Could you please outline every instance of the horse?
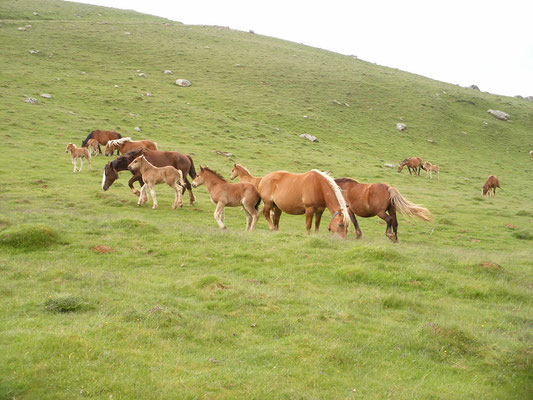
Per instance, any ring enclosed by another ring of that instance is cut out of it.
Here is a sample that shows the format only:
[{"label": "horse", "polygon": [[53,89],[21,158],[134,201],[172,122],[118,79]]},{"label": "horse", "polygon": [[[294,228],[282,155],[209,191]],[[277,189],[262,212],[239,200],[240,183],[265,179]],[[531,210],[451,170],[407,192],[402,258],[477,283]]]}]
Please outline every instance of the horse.
[{"label": "horse", "polygon": [[[264,176],[259,185],[259,192],[264,204],[263,213],[269,225],[270,231],[279,230],[279,220],[282,212],[294,215],[300,215],[305,214],[307,235],[310,234],[313,216],[316,216],[315,223],[315,233],[318,232],[322,215],[327,207],[332,215],[328,230],[344,239],[346,236],[350,220],[345,201],[338,186],[330,176],[318,170],[314,169],[302,174],[297,174],[284,171],[275,171]],[[273,213],[271,221],[271,210]]]},{"label": "horse", "polygon": [[[72,143],[68,143],[65,150],[66,154],[70,152],[72,164],[73,164],[74,168],[73,172],[77,172],[77,171],[81,172],[83,165],[83,159],[86,158],[89,164],[89,168],[92,169],[91,164],[91,156],[89,150],[86,148],[78,148]],[[77,168],[77,161],[79,157],[81,164],[79,170]]]},{"label": "horse", "polygon": [[138,171],[141,175],[144,182],[145,182],[141,189],[141,193],[137,205],[140,206],[148,201],[147,188],[149,186],[152,197],[153,205],[152,209],[156,209],[158,206],[154,186],[157,184],[165,182],[175,191],[175,200],[172,208],[175,209],[179,206],[182,207],[182,189],[184,184],[182,171],[177,169],[172,166],[156,167],[147,160],[143,154],[133,160],[128,166],[129,171]]},{"label": "horse", "polygon": [[121,139],[112,140],[108,141],[105,148],[105,157],[113,154],[114,150],[116,150],[122,154],[124,154],[132,150],[142,147],[152,150],[158,150],[157,145],[155,142],[148,140],[132,141],[130,137],[119,138]]},{"label": "horse", "polygon": [[495,175],[490,175],[483,186],[482,191],[482,195],[495,196],[496,188],[501,188],[500,183],[498,179]]},{"label": "horse", "polygon": [[97,156],[98,154],[98,148],[99,144],[97,140],[95,139],[89,139],[87,142],[87,146],[86,146],[90,151],[91,149],[92,156]]},{"label": "horse", "polygon": [[398,224],[396,214],[396,210],[405,216],[411,217],[416,216],[421,219],[429,222],[432,218],[431,213],[425,208],[410,202],[402,196],[396,188],[384,183],[374,183],[364,184],[350,178],[339,178],[334,180],[340,188],[347,203],[349,215],[356,230],[356,239],[362,238],[362,233],[360,229],[355,215],[363,218],[378,216],[386,222],[387,226],[385,234],[392,242],[398,242],[397,232]]},{"label": "horse", "polygon": [[95,130],[90,133],[82,143],[82,147],[87,147],[87,142],[88,144],[89,139],[95,139],[99,142],[98,149],[99,153],[102,154],[99,144],[106,145],[109,140],[119,139],[122,137],[120,133],[113,131],[107,131]]},{"label": "horse", "polygon": [[425,169],[426,173],[426,177],[429,177],[431,180],[432,178],[432,173],[435,172],[438,180],[440,181],[440,174],[439,167],[436,165],[431,164],[431,163],[426,161],[425,163],[424,161],[423,168]]},{"label": "horse", "polygon": [[256,187],[257,190],[262,177],[253,177],[247,169],[239,163],[235,164],[234,165],[230,175],[230,180],[234,180],[238,176],[240,182],[250,183]]},{"label": "horse", "polygon": [[261,201],[261,197],[253,184],[241,182],[239,183],[229,183],[220,175],[206,166],[201,168],[199,173],[193,181],[191,186],[196,187],[205,184],[210,195],[212,202],[217,205],[213,216],[222,230],[226,229],[224,222],[224,207],[229,206],[231,207],[242,206],[246,216],[246,226],[245,231],[254,231],[258,218],[258,207]]},{"label": "horse", "polygon": [[[102,189],[106,192],[118,177],[118,172],[128,170],[128,165],[136,158],[141,155],[144,155],[148,161],[157,167],[161,167],[170,165],[182,171],[183,176],[185,183],[185,187],[189,193],[190,206],[194,205],[195,199],[190,183],[187,179],[187,175],[194,179],[196,176],[196,172],[192,158],[188,155],[173,151],[166,151],[148,150],[144,148],[139,148],[118,157],[114,160],[107,163],[104,169],[102,181]],[[128,185],[135,195],[140,195],[140,191],[133,186],[134,182],[139,182],[142,188],[144,184],[141,174],[131,172],[135,175],[129,180]]]},{"label": "horse", "polygon": [[400,173],[407,164],[407,166],[410,174],[412,174],[412,169],[414,172],[415,176],[420,174],[420,169],[424,169],[424,167],[422,163],[422,160],[418,157],[410,157],[405,159],[400,163],[399,164],[398,169],[398,173]]},{"label": "horse", "polygon": [[530,154],[530,157],[532,161],[533,159],[533,150],[531,150],[529,154]]}]

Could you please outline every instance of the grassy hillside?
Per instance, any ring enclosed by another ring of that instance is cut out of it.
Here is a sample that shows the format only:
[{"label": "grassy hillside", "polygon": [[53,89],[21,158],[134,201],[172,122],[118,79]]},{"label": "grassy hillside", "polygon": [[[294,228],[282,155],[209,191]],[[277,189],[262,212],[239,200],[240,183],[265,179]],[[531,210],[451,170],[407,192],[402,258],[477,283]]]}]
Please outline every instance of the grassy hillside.
[{"label": "grassy hillside", "polygon": [[[220,27],[190,26],[133,12],[54,1],[0,1],[0,138],[2,143],[0,225],[0,398],[32,399],[111,398],[357,398],[365,399],[464,398],[527,399],[533,395],[532,355],[533,165],[528,153],[533,147],[533,102],[477,92],[302,45]],[[169,187],[157,187],[159,209],[139,208],[127,185],[127,171],[106,193],[100,188],[106,157],[93,158],[93,170],[74,174],[64,146],[71,141],[78,145],[94,129],[118,130],[122,135],[155,140],[160,148],[192,154],[197,167],[206,164],[228,177],[234,162],[241,162],[256,176],[280,169],[302,172],[315,168],[369,182],[389,182],[411,201],[428,206],[436,219],[431,223],[399,217],[399,245],[388,242],[380,219],[359,219],[364,236],[356,242],[352,229],[346,242],[329,237],[325,216],[320,234],[305,236],[304,217],[282,215],[280,232],[270,233],[262,216],[254,234],[244,234],[245,216],[239,208],[225,210],[229,231],[221,234],[212,215],[214,208],[204,187],[195,190],[198,204],[171,211],[173,195]],[[440,183],[383,166],[416,155],[441,166]],[[481,197],[481,187],[488,174],[498,175],[504,189],[494,198]],[[509,112],[512,122],[500,121],[486,113],[489,108]],[[190,80],[193,86],[184,89],[173,84],[178,77]],[[318,136],[319,144],[299,137],[302,132]],[[408,132],[396,131],[398,121],[407,124]],[[26,96],[37,98],[35,105],[23,102]],[[215,150],[233,153],[232,157],[219,156]],[[112,251],[100,253],[97,246],[108,246]]]}]

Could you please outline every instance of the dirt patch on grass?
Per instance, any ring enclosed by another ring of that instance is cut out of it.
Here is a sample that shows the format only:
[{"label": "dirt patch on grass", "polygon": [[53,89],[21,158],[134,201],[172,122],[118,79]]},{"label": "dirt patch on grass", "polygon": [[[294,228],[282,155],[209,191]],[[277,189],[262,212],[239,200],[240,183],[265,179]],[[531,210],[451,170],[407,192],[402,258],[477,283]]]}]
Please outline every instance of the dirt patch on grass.
[{"label": "dirt patch on grass", "polygon": [[495,271],[499,271],[503,269],[502,268],[500,264],[489,262],[484,262],[480,264],[481,267],[487,270]]},{"label": "dirt patch on grass", "polygon": [[104,254],[110,252],[115,252],[115,250],[110,247],[106,245],[94,245],[96,246],[92,247],[92,250],[99,253],[100,254]]}]

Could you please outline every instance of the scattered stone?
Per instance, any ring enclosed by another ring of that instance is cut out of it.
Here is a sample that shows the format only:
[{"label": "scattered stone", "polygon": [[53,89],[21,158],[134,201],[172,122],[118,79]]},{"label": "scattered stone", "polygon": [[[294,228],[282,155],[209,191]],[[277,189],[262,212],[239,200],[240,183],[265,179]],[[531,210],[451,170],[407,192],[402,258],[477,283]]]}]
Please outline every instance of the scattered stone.
[{"label": "scattered stone", "polygon": [[465,135],[466,135],[468,134],[464,131],[461,132]]},{"label": "scattered stone", "polygon": [[483,121],[483,123],[484,125],[488,125],[488,122],[487,121]]},{"label": "scattered stone", "polygon": [[33,15],[35,16],[39,16],[41,15],[37,12],[33,12]]},{"label": "scattered stone", "polygon": [[233,157],[233,154],[228,152],[225,152],[217,150],[213,150],[216,154],[228,157]]},{"label": "scattered stone", "polygon": [[148,92],[144,93],[142,93],[141,96],[152,97],[152,94]]},{"label": "scattered stone", "polygon": [[255,34],[254,30],[251,30],[250,28],[249,33],[254,34]]},{"label": "scattered stone", "polygon": [[405,131],[406,129],[406,125],[402,123],[397,123],[396,127],[397,129],[397,130],[401,131]]},{"label": "scattered stone", "polygon": [[338,105],[342,104],[337,100],[335,99],[331,102],[337,105]]},{"label": "scattered stone", "polygon": [[37,102],[37,99],[32,97],[25,97],[27,98],[23,101],[26,103],[33,104]]},{"label": "scattered stone", "polygon": [[391,168],[396,168],[396,165],[395,164],[385,163],[384,166]]},{"label": "scattered stone", "polygon": [[136,127],[135,126],[134,131],[139,132],[141,132],[141,128],[140,127]]},{"label": "scattered stone", "polygon": [[235,67],[241,68],[244,66],[241,64],[235,64]]},{"label": "scattered stone", "polygon": [[115,88],[119,88],[119,85],[114,85]]},{"label": "scattered stone", "polygon": [[470,89],[480,91],[479,87],[476,85],[473,85],[469,86]]},{"label": "scattered stone", "polygon": [[125,35],[129,35],[132,33],[128,32],[124,32]]},{"label": "scattered stone", "polygon": [[146,77],[146,74],[144,73],[139,73],[138,76],[141,77]]},{"label": "scattered stone", "polygon": [[525,98],[528,99],[526,100],[533,101],[533,96],[529,96]]},{"label": "scattered stone", "polygon": [[317,137],[314,136],[309,134],[304,133],[304,134],[299,135],[299,137],[304,138],[312,142],[319,142]]},{"label": "scattered stone", "polygon": [[210,49],[210,47],[208,46],[204,46],[204,49]]},{"label": "scattered stone", "polygon": [[255,323],[254,323],[249,326],[253,328],[254,328],[258,325]]},{"label": "scattered stone", "polygon": [[31,24],[27,24],[27,26],[26,24],[24,28],[28,29],[32,29],[33,28]]},{"label": "scattered stone", "polygon": [[191,82],[185,79],[177,79],[175,82],[175,84],[181,87],[187,87],[191,86]]},{"label": "scattered stone", "polygon": [[426,140],[430,143],[435,143],[435,141],[431,139]]},{"label": "scattered stone", "polygon": [[27,29],[24,27],[19,27],[18,30],[20,31],[24,31]]},{"label": "scattered stone", "polygon": [[87,73],[84,71],[82,71],[81,74],[84,75]]},{"label": "scattered stone", "polygon": [[52,97],[50,94],[44,93],[40,95],[41,97],[49,99]]},{"label": "scattered stone", "polygon": [[345,106],[350,107],[350,104],[346,103],[344,103]]},{"label": "scattered stone", "polygon": [[137,115],[131,112],[128,114],[133,117],[134,117],[136,116]]},{"label": "scattered stone", "polygon": [[520,95],[516,95],[513,97],[520,99],[524,99],[524,97]]},{"label": "scattered stone", "polygon": [[172,74],[172,71],[170,70],[166,70],[165,69],[164,74]]},{"label": "scattered stone", "polygon": [[142,71],[139,69],[137,69],[136,72],[138,72],[138,73]]},{"label": "scattered stone", "polygon": [[215,364],[219,363],[220,362],[216,359],[212,357],[211,358],[210,356],[209,361]]},{"label": "scattered stone", "polygon": [[41,52],[38,50],[30,50],[29,53],[32,54],[37,54]]},{"label": "scattered stone", "polygon": [[495,110],[489,109],[487,112],[497,118],[501,120],[507,121],[510,117],[509,114],[499,110]]},{"label": "scattered stone", "polygon": [[303,118],[306,119],[309,117],[307,115],[303,115]]}]

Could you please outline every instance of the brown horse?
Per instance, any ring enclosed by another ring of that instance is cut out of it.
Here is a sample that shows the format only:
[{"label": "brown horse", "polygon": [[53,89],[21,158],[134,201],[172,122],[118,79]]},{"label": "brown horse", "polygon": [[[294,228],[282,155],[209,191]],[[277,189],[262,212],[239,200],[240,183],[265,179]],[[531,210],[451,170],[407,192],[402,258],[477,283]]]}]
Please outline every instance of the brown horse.
[{"label": "brown horse", "polygon": [[235,164],[234,165],[230,175],[230,180],[234,180],[237,176],[240,182],[249,183],[255,186],[257,190],[262,177],[253,177],[247,169],[239,163]]},{"label": "brown horse", "polygon": [[[139,148],[118,157],[114,160],[107,163],[104,170],[102,182],[102,188],[105,192],[118,177],[118,172],[128,170],[128,166],[137,156],[144,155],[149,162],[157,167],[161,167],[169,165],[174,167],[182,171],[186,189],[188,190],[189,194],[190,205],[194,205],[195,199],[190,183],[187,179],[187,175],[194,179],[196,176],[196,171],[191,156],[183,154],[178,152],[149,150],[143,148]],[[140,173],[134,173],[134,176],[129,180],[128,184],[132,191],[136,195],[140,195],[140,191],[133,186],[134,182],[139,182],[142,188],[144,184]]]},{"label": "brown horse", "polygon": [[[99,144],[106,145],[109,140],[121,139],[119,138],[123,137],[117,132],[113,131],[107,131],[95,130],[90,133],[82,143],[82,147],[87,147],[87,142],[88,144],[89,139],[96,139]],[[99,145],[98,146],[98,150],[100,154],[103,154]]]},{"label": "brown horse", "polygon": [[414,172],[415,176],[420,174],[420,170],[425,168],[423,167],[422,160],[418,157],[412,157],[404,159],[400,164],[399,162],[398,171],[399,173],[403,170],[404,166],[407,166],[410,174],[412,174],[412,169]]},{"label": "brown horse", "polygon": [[[74,167],[73,172],[77,172],[77,171],[81,172],[83,165],[83,159],[86,158],[89,164],[89,168],[92,169],[91,164],[91,156],[89,150],[86,148],[78,148],[72,143],[68,143],[65,150],[66,153],[70,153],[71,157],[71,161]],[[79,170],[77,168],[77,161],[79,157],[81,164]]]},{"label": "brown horse", "polygon": [[246,226],[245,231],[254,231],[258,218],[258,207],[261,201],[258,191],[251,183],[229,183],[219,174],[211,170],[207,166],[202,168],[192,183],[192,187],[196,187],[205,184],[209,192],[212,201],[216,206],[214,217],[221,229],[226,229],[224,222],[224,207],[229,206],[231,207],[242,206],[246,216]]},{"label": "brown horse", "polygon": [[430,221],[432,217],[431,213],[425,208],[410,202],[403,197],[397,189],[387,184],[382,183],[364,184],[350,178],[339,178],[334,180],[341,189],[344,197],[348,205],[348,212],[356,230],[356,239],[361,238],[362,234],[355,215],[362,217],[370,217],[377,216],[384,220],[387,224],[386,235],[392,242],[398,242],[397,232],[398,222],[397,223],[396,210],[408,217],[416,216],[426,221]]},{"label": "brown horse", "polygon": [[[315,232],[318,232],[322,215],[327,207],[331,213],[332,218],[328,229],[333,233],[345,239],[350,221],[346,205],[339,188],[332,178],[319,170],[314,169],[306,173],[297,174],[284,171],[278,171],[267,174],[262,179],[259,185],[259,192],[264,204],[263,213],[269,225],[271,231],[279,229],[279,220],[282,212],[294,215],[305,214],[307,235],[311,229],[313,216],[316,216],[315,225]],[[273,222],[270,214],[273,210]]]},{"label": "brown horse", "polygon": [[97,140],[95,139],[89,139],[86,146],[89,150],[91,152],[92,156],[97,156],[98,154],[98,148],[99,144]]},{"label": "brown horse", "polygon": [[132,141],[130,137],[119,138],[121,139],[112,140],[108,141],[105,148],[105,157],[113,154],[114,150],[116,150],[122,154],[124,154],[135,149],[143,147],[152,150],[158,150],[157,145],[155,142],[148,140]]},{"label": "brown horse", "polygon": [[158,205],[155,193],[155,185],[164,182],[174,190],[175,194],[175,200],[172,208],[175,209],[179,206],[182,207],[182,187],[184,186],[183,175],[182,171],[177,169],[172,166],[156,167],[149,162],[143,155],[141,155],[133,160],[128,166],[129,171],[138,171],[141,175],[144,182],[145,182],[141,189],[141,193],[137,205],[140,206],[148,200],[147,187],[149,187],[152,196],[153,204],[152,209],[156,209]]},{"label": "brown horse", "polygon": [[482,191],[482,195],[495,196],[496,188],[501,188],[498,178],[494,175],[490,175],[483,186]]}]

